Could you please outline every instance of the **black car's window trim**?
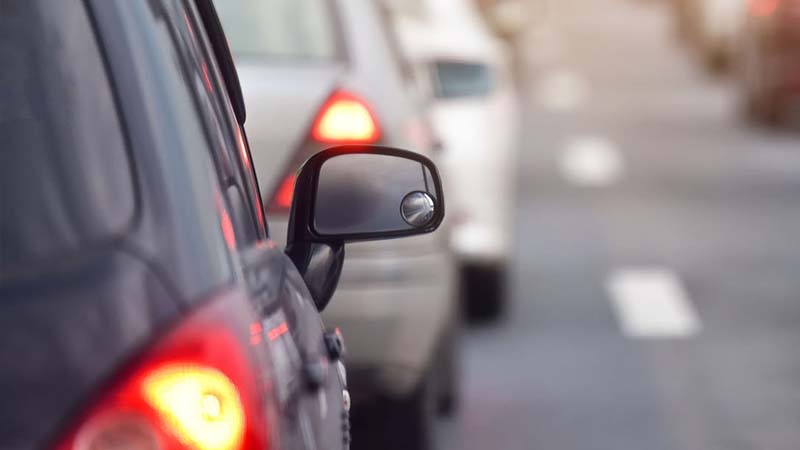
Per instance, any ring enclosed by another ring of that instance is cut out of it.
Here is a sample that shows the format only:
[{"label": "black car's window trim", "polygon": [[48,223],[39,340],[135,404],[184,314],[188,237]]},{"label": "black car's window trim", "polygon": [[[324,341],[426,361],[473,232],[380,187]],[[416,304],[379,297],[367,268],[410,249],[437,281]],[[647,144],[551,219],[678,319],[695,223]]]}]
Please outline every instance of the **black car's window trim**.
[{"label": "black car's window trim", "polygon": [[[215,104],[211,113],[214,117],[207,117],[203,120],[215,122],[221,127],[227,141],[219,148],[212,146],[212,152],[232,164],[230,178],[226,179],[223,188],[227,190],[235,187],[240,197],[245,203],[246,211],[231,211],[246,215],[254,233],[239,229],[236,237],[247,238],[237,244],[246,247],[266,238],[266,225],[263,218],[258,185],[249,163],[251,157],[244,133],[238,122],[231,119],[235,112],[230,101],[231,86],[239,86],[238,75],[233,79],[227,79],[231,72],[236,75],[235,68],[231,71],[233,65],[221,27],[215,17],[207,18],[207,14],[215,14],[212,4],[206,0],[197,0],[193,2],[184,0],[183,4],[187,12],[187,24],[194,28],[197,48],[205,65],[204,74],[213,91],[206,93]],[[216,26],[216,33],[210,32],[206,28]],[[239,208],[229,202],[228,207]],[[241,93],[240,89],[235,89],[234,94]],[[223,55],[216,54],[224,48]],[[227,73],[222,69],[229,66]],[[198,9],[193,8],[193,4],[198,5]]]},{"label": "black car's window trim", "polygon": [[233,62],[233,57],[218,16],[211,0],[196,0],[193,4],[197,7],[199,15],[208,39],[206,43],[214,51],[215,60],[222,75],[225,86],[239,125],[243,126],[246,120],[246,107],[237,72]]},{"label": "black car's window trim", "polygon": [[240,103],[242,113],[237,115],[237,123],[233,132],[236,138],[235,145],[244,156],[245,161],[240,160],[238,152],[236,159],[244,182],[251,207],[251,212],[254,216],[260,239],[268,238],[268,231],[258,178],[252,163],[252,155],[244,126],[246,119],[246,107],[244,100],[243,93],[231,50],[225,35],[223,27],[215,8],[212,0],[196,0],[195,4],[203,22],[204,27],[209,34],[207,37],[211,38],[210,47],[214,54],[206,56],[212,63],[216,63],[218,68],[217,77],[221,77],[225,85],[229,98],[235,99],[234,106]]}]

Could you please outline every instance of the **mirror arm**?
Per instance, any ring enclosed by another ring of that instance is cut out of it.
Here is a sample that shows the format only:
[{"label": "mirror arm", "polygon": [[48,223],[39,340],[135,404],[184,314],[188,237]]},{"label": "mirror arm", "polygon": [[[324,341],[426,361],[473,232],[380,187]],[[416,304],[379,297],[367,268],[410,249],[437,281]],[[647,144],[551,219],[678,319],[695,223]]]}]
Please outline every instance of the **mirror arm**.
[{"label": "mirror arm", "polygon": [[341,273],[345,257],[344,243],[340,242],[317,243],[313,242],[296,242],[286,247],[286,253],[294,263],[301,274],[318,310],[322,312],[330,301],[336,289]]},{"label": "mirror arm", "polygon": [[316,185],[316,175],[323,160],[319,158],[312,157],[306,162],[298,173],[294,193],[294,199],[291,210],[288,231],[286,253],[293,262],[302,276],[307,287],[318,310],[322,312],[329,303],[338,284],[344,261],[344,242],[335,240],[317,241],[310,231],[310,226]]}]

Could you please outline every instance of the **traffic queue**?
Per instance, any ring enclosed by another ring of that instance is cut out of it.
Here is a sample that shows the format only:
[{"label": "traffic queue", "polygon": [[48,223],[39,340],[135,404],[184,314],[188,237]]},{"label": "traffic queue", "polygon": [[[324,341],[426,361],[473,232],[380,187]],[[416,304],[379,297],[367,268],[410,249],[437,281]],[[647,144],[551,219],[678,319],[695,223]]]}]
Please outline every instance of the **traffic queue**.
[{"label": "traffic queue", "polygon": [[436,416],[455,413],[459,404],[459,342],[463,319],[500,320],[507,304],[505,284],[510,255],[517,112],[508,46],[491,31],[477,5],[467,0],[380,1],[376,0],[11,0],[0,4],[0,68],[0,138],[4,154],[0,170],[0,331],[3,361],[0,449],[115,450],[120,449],[189,450],[347,449],[367,433],[378,434],[381,448],[435,449]]}]

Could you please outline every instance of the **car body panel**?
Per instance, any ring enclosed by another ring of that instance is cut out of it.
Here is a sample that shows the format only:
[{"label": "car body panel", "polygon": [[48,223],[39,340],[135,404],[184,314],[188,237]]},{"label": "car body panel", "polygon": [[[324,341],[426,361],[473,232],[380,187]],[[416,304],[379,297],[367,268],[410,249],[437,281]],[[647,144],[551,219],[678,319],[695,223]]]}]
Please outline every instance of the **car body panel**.
[{"label": "car body panel", "polygon": [[120,251],[109,251],[90,256],[55,273],[50,273],[47,285],[38,278],[6,284],[1,287],[0,324],[5,344],[0,352],[5,363],[0,378],[4,400],[0,413],[5,424],[0,448],[22,450],[42,447],[73,416],[82,401],[86,400],[140,348],[144,347],[155,334],[181,314],[176,300],[147,266],[138,258]]},{"label": "car body panel", "polygon": [[[429,367],[442,331],[452,314],[453,304],[442,299],[452,298],[451,285],[454,279],[452,264],[443,254],[420,257],[412,257],[399,261],[396,256],[384,260],[387,271],[379,279],[374,269],[367,269],[366,264],[382,265],[380,259],[358,261],[366,267],[349,266],[349,278],[362,277],[342,282],[324,314],[327,323],[340,327],[346,334],[348,349],[345,362],[352,371],[372,370],[377,379],[363,385],[353,383],[354,399],[369,394],[402,396],[413,390],[422,375]],[[398,279],[398,273],[427,270],[427,277],[417,276],[404,280]]]},{"label": "car body panel", "polygon": [[[508,58],[503,44],[491,35],[476,19],[477,12],[457,2],[438,1],[432,3],[433,15],[427,22],[407,21],[399,23],[400,34],[410,59],[431,77],[431,85],[436,86],[438,82],[433,66],[437,61],[476,64],[488,67],[492,78],[492,88],[487,94],[452,98],[432,98],[430,109],[430,118],[435,132],[444,145],[440,165],[444,174],[451,215],[452,231],[451,246],[460,262],[503,265],[510,258],[515,181],[514,163],[519,147],[515,93],[510,78]],[[442,6],[452,6],[458,14],[447,16],[443,14]]]},{"label": "car body panel", "polygon": [[[343,402],[343,390],[347,388],[336,366],[339,361],[331,360],[324,342],[323,332],[325,328],[302,278],[288,257],[274,244],[264,249],[257,249],[244,256],[244,275],[250,289],[250,298],[254,306],[262,334],[262,342],[269,344],[262,350],[268,354],[275,372],[269,382],[274,384],[281,420],[281,441],[283,448],[322,449],[333,448],[346,448],[349,442],[347,410]],[[307,376],[309,370],[321,369],[325,378],[320,388],[309,387]]]},{"label": "car body panel", "polygon": [[[508,260],[511,249],[510,241],[515,179],[513,163],[515,154],[514,131],[501,131],[515,121],[513,114],[505,114],[511,110],[503,105],[508,99],[494,98],[487,101],[477,100],[458,100],[437,102],[433,107],[433,122],[438,134],[445,144],[441,165],[448,178],[447,184],[451,208],[457,222],[453,227],[451,245],[459,259],[472,262],[502,263]],[[493,123],[496,127],[486,127]]]}]

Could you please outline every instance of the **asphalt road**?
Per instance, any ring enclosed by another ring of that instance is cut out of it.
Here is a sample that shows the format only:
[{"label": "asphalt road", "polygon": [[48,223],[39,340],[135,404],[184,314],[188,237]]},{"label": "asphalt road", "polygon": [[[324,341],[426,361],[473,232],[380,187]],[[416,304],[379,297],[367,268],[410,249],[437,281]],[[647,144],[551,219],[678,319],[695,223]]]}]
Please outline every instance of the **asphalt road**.
[{"label": "asphalt road", "polygon": [[523,80],[525,144],[522,150],[516,232],[519,250],[513,269],[513,306],[503,323],[468,329],[464,342],[464,397],[460,415],[442,424],[440,437],[443,449],[650,450],[795,450],[800,448],[800,133],[751,127],[740,117],[734,83],[708,76],[674,38],[665,2],[613,0],[554,0],[546,24],[525,38],[521,50],[528,61]]}]

